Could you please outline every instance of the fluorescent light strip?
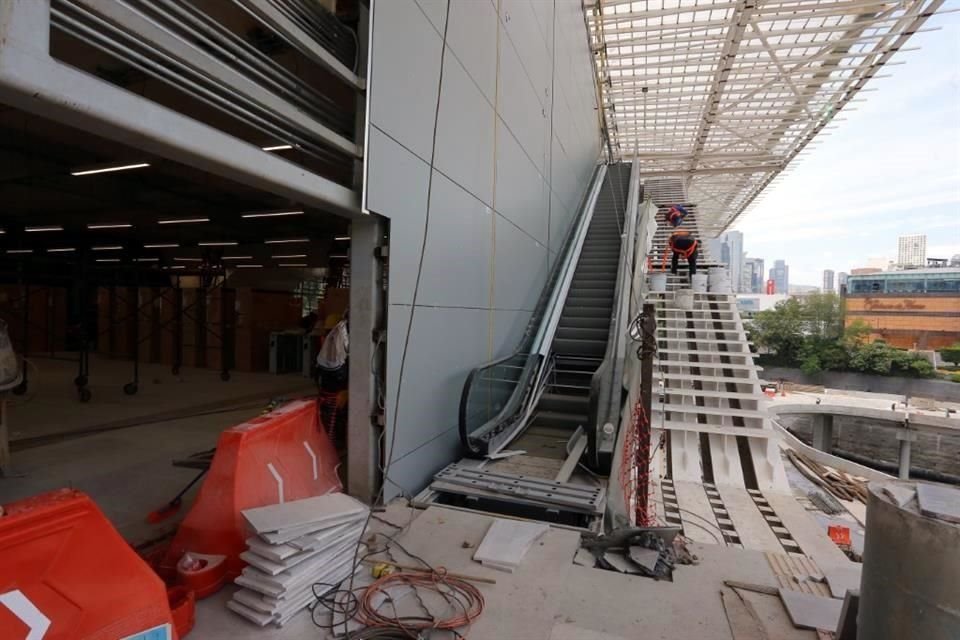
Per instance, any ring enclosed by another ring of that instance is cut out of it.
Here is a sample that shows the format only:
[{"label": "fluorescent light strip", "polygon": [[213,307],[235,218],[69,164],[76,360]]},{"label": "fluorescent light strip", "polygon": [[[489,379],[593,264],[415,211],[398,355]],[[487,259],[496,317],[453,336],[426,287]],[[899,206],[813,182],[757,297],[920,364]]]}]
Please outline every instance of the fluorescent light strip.
[{"label": "fluorescent light strip", "polygon": [[159,244],[143,244],[144,248],[176,248],[180,246],[179,244],[175,243],[161,243]]},{"label": "fluorescent light strip", "polygon": [[120,258],[104,258],[102,259],[96,259],[96,262],[101,263],[116,263],[120,262]]},{"label": "fluorescent light strip", "polygon": [[58,232],[64,230],[62,226],[56,225],[50,225],[46,226],[26,227],[25,230],[27,232]]},{"label": "fluorescent light strip", "polygon": [[310,241],[309,238],[294,238],[290,239],[285,239],[269,240],[265,241],[265,244],[283,244],[302,243],[306,243]]},{"label": "fluorescent light strip", "polygon": [[241,218],[262,218],[275,217],[290,216],[303,215],[305,211],[299,210],[294,210],[290,211],[268,212],[242,214]]},{"label": "fluorescent light strip", "polygon": [[309,266],[305,263],[279,263],[278,266],[281,267],[306,267]]},{"label": "fluorescent light strip", "polygon": [[333,239],[336,241],[347,241],[351,240],[351,236],[338,236]]},{"label": "fluorescent light strip", "polygon": [[86,225],[89,230],[119,229],[124,228],[130,228],[134,225],[127,223],[94,223]]},{"label": "fluorescent light strip", "polygon": [[169,266],[165,267],[166,269],[175,270],[179,270],[186,269],[186,266],[182,265],[171,265],[173,266]]},{"label": "fluorescent light strip", "polygon": [[137,263],[138,262],[158,262],[160,258],[152,257],[147,257],[143,258],[136,258]]},{"label": "fluorescent light strip", "polygon": [[6,233],[5,229],[1,228],[0,229],[0,235],[2,235],[6,234]]},{"label": "fluorescent light strip", "polygon": [[30,249],[9,249],[5,251],[8,254],[32,254],[34,250]]},{"label": "fluorescent light strip", "polygon": [[68,247],[62,248],[53,248],[47,249],[47,253],[60,253],[73,252],[77,249]]},{"label": "fluorescent light strip", "polygon": [[199,258],[177,257],[173,257],[175,261],[188,262],[201,262],[202,260],[203,259]]},{"label": "fluorescent light strip", "polygon": [[259,264],[240,264],[235,266],[238,268],[262,268],[263,265]]},{"label": "fluorescent light strip", "polygon": [[112,245],[108,246],[96,246],[92,247],[92,251],[108,251],[121,250],[124,248],[119,245]]},{"label": "fluorescent light strip", "polygon": [[218,241],[216,242],[199,242],[198,246],[210,247],[215,246],[234,246],[238,245],[238,242],[228,241]]},{"label": "fluorescent light strip", "polygon": [[92,169],[80,170],[71,172],[71,175],[76,176],[81,176],[120,171],[149,167],[149,163],[134,163],[136,164],[116,165]]},{"label": "fluorescent light strip", "polygon": [[273,259],[291,259],[306,258],[308,254],[286,254],[284,255],[274,255],[270,257]]},{"label": "fluorescent light strip", "polygon": [[205,223],[210,222],[210,219],[206,217],[198,217],[194,218],[172,219],[166,219],[158,220],[158,224],[164,225],[173,224],[182,224]]},{"label": "fluorescent light strip", "polygon": [[288,144],[283,144],[279,145],[269,146],[262,147],[262,150],[267,151],[274,151],[289,150],[293,148],[293,146]]},{"label": "fluorescent light strip", "polygon": [[349,259],[349,255],[329,255],[328,257],[331,259]]},{"label": "fluorescent light strip", "polygon": [[253,259],[253,257],[251,256],[222,256],[223,261],[224,260],[246,260]]}]

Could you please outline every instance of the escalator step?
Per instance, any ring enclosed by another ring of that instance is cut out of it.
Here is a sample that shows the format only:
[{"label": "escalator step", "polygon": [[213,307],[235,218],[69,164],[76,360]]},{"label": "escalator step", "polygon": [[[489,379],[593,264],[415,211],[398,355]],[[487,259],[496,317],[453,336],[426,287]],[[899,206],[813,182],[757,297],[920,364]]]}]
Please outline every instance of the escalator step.
[{"label": "escalator step", "polygon": [[541,411],[537,413],[533,423],[534,426],[554,427],[574,431],[579,426],[587,427],[588,419],[586,414],[571,414],[563,412],[545,411]]},{"label": "escalator step", "polygon": [[566,339],[555,338],[553,344],[553,351],[557,353],[565,355],[586,356],[603,357],[606,351],[607,343],[606,339],[600,340]]},{"label": "escalator step", "polygon": [[565,413],[579,415],[586,415],[589,411],[589,397],[580,395],[571,395],[556,393],[545,393],[541,397],[537,407],[540,410],[550,412]]},{"label": "escalator step", "polygon": [[556,339],[593,340],[607,341],[609,334],[609,327],[567,327],[559,326],[556,335]]},{"label": "escalator step", "polygon": [[598,316],[594,317],[574,317],[562,316],[558,326],[558,330],[569,329],[582,329],[601,330],[605,332],[609,330],[610,321],[609,317]]}]

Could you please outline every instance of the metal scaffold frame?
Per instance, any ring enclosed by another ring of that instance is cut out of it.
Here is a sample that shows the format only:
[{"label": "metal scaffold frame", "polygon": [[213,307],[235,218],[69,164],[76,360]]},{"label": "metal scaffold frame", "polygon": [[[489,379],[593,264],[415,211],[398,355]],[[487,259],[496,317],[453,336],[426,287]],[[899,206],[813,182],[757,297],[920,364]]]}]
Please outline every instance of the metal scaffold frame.
[{"label": "metal scaffold frame", "polygon": [[940,0],[585,0],[585,4],[598,71],[598,84],[613,153],[627,159],[637,155],[643,176],[683,178],[690,201],[697,202],[705,225],[719,231],[728,227],[810,142],[824,131],[835,118],[878,73],[898,51],[906,51],[904,44],[944,2]]}]

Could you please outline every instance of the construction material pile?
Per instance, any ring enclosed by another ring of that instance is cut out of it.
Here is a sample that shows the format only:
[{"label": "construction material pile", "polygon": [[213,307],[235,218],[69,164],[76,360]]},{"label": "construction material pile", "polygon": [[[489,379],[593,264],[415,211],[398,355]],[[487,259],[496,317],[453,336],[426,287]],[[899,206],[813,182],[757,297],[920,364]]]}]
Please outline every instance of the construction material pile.
[{"label": "construction material pile", "polygon": [[234,582],[242,587],[227,604],[229,609],[261,626],[272,623],[280,627],[315,600],[312,584],[328,585],[331,589],[349,576],[355,568],[354,559],[368,514],[367,506],[340,492],[323,496],[246,510],[241,512],[255,535],[247,540],[248,550],[240,556],[248,565]]}]

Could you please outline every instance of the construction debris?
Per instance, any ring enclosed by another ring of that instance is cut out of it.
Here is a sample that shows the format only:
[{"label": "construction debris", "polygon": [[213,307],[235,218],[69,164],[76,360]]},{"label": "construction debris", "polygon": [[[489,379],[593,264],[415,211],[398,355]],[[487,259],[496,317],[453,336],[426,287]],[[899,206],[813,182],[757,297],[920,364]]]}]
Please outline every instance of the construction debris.
[{"label": "construction debris", "polygon": [[549,525],[539,523],[501,519],[494,520],[472,558],[486,566],[512,573],[519,565],[530,546],[549,531]]},{"label": "construction debris", "polygon": [[229,609],[261,626],[272,623],[281,626],[316,599],[312,586],[318,583],[334,586],[349,576],[355,568],[354,561],[368,512],[367,506],[344,494],[336,493],[275,505],[245,510],[242,514],[256,534],[247,540],[248,550],[239,557],[249,564],[234,582],[241,587],[227,604]]},{"label": "construction debris", "polygon": [[920,512],[926,516],[953,523],[960,524],[960,490],[950,487],[926,483],[918,483],[916,487],[917,496]]},{"label": "construction debris", "polygon": [[671,579],[674,567],[678,564],[693,564],[696,558],[689,554],[678,535],[679,527],[649,527],[647,528],[629,528],[616,530],[607,535],[584,535],[581,546],[593,554],[599,567],[620,572],[662,579]]},{"label": "construction debris", "polygon": [[803,475],[819,486],[840,499],[850,501],[857,501],[866,504],[867,500],[867,494],[866,483],[863,479],[854,477],[841,471],[824,466],[805,455],[791,449],[787,449],[786,454],[790,460]]}]

